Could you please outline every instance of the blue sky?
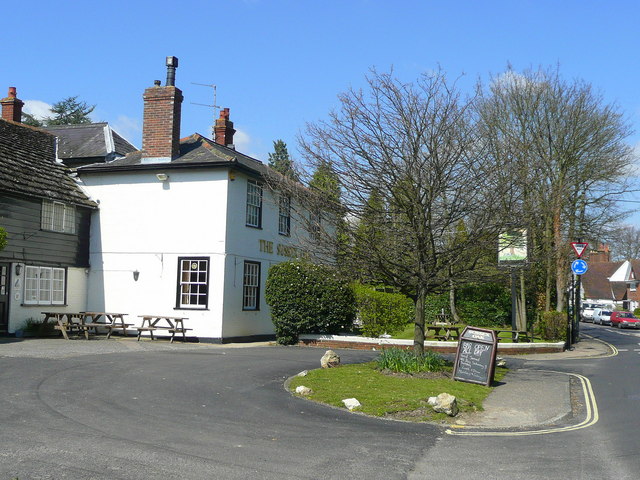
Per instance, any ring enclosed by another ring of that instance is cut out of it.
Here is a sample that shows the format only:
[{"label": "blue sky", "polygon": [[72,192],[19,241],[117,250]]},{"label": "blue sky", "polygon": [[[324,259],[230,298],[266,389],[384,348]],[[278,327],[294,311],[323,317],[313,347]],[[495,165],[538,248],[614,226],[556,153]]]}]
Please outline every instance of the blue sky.
[{"label": "blue sky", "polygon": [[169,55],[180,57],[175,83],[184,93],[181,136],[197,132],[209,137],[214,110],[192,103],[213,104],[213,90],[193,83],[217,85],[217,105],[230,108],[236,130],[236,148],[266,162],[274,140],[283,138],[296,158],[296,134],[310,121],[322,120],[337,103],[337,95],[350,87],[360,87],[371,66],[387,71],[392,65],[397,76],[407,81],[439,66],[451,76],[465,75],[462,85],[470,89],[477,80],[502,73],[510,62],[516,70],[559,65],[563,78],[589,81],[609,102],[618,104],[637,132],[628,141],[636,148],[640,143],[640,43],[637,24],[640,17],[640,2],[628,0],[596,1],[482,1],[266,0],[154,1],[138,0],[101,2],[36,0],[16,4],[3,14],[3,57],[0,67],[0,95],[5,96],[8,86],[16,86],[20,98],[33,108],[75,95],[96,106],[94,121],[106,121],[138,147],[141,143],[142,93],[156,79],[165,80],[164,58]]}]

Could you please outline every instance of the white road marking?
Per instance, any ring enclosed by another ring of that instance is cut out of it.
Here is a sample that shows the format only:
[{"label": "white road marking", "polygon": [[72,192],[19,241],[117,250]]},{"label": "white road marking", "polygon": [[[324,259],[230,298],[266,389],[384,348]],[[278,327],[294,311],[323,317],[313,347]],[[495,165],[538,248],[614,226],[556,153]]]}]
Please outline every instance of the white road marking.
[{"label": "white road marking", "polygon": [[587,412],[585,420],[576,425],[563,427],[535,430],[515,432],[493,431],[465,431],[463,426],[460,430],[454,430],[448,429],[444,432],[451,435],[464,436],[523,436],[538,435],[556,433],[578,430],[592,426],[599,420],[599,416],[596,399],[590,382],[588,378],[578,374],[562,372],[553,372],[556,373],[563,373],[578,378],[582,384],[585,402],[585,407]]}]

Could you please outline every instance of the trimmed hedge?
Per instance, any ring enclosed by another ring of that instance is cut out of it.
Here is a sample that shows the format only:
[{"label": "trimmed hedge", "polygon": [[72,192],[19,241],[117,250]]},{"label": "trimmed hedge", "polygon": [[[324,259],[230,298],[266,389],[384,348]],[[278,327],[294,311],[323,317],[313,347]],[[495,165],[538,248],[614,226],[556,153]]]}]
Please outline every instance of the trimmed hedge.
[{"label": "trimmed hedge", "polygon": [[542,312],[541,316],[537,324],[535,329],[543,340],[558,341],[566,341],[567,325],[567,314],[563,312],[550,311],[548,312]]},{"label": "trimmed hedge", "polygon": [[377,337],[383,333],[394,334],[400,332],[410,323],[414,320],[414,304],[412,300],[399,293],[390,293],[376,290],[374,287],[357,283],[353,285],[359,318],[362,323],[361,330],[364,336]]},{"label": "trimmed hedge", "polygon": [[265,291],[265,298],[271,309],[271,314],[276,333],[277,342],[284,345],[295,344],[300,333],[325,333],[334,334],[352,326],[356,313],[354,294],[349,284],[341,279],[331,267],[299,261],[291,261],[270,266]]}]

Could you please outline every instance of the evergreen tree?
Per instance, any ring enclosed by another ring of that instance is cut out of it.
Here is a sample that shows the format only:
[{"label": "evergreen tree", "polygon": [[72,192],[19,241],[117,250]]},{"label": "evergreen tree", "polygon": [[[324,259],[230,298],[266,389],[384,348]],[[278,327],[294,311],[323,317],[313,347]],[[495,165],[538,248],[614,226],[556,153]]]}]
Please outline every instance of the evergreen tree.
[{"label": "evergreen tree", "polygon": [[89,117],[95,108],[95,105],[89,106],[86,102],[78,100],[78,96],[66,98],[54,104],[50,110],[54,115],[46,118],[46,126],[58,125],[81,124],[93,123]]},{"label": "evergreen tree", "polygon": [[341,188],[338,177],[331,164],[331,163],[323,161],[317,167],[309,183],[309,186],[311,190],[318,192],[324,201],[336,205],[340,203]]},{"label": "evergreen tree", "polygon": [[38,127],[42,127],[58,125],[83,124],[93,123],[89,116],[95,108],[95,105],[89,106],[86,102],[78,100],[78,96],[72,96],[64,99],[58,102],[54,103],[50,110],[53,115],[40,119],[37,118],[31,114],[24,112],[22,114],[22,123],[32,126]]},{"label": "evergreen tree", "polygon": [[280,139],[273,142],[274,148],[274,153],[269,153],[268,166],[286,177],[299,182],[299,177],[294,168],[293,160],[290,157],[286,143]]}]

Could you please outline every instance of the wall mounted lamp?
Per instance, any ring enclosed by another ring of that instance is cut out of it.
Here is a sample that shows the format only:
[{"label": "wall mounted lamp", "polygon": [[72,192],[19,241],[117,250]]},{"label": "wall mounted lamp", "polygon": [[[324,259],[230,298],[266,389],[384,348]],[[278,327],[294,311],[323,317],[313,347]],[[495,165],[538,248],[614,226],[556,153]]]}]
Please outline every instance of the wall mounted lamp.
[{"label": "wall mounted lamp", "polygon": [[22,268],[23,268],[22,264],[16,264],[15,267],[15,272],[16,276],[20,276],[22,272]]},{"label": "wall mounted lamp", "polygon": [[163,173],[157,173],[156,176],[158,180],[163,182],[168,180],[169,178],[169,176],[167,174]]},{"label": "wall mounted lamp", "polygon": [[138,281],[139,276],[140,272],[137,270],[136,270],[131,273],[133,273],[133,277],[134,281]]}]

